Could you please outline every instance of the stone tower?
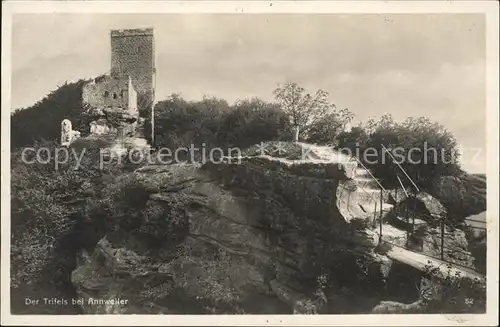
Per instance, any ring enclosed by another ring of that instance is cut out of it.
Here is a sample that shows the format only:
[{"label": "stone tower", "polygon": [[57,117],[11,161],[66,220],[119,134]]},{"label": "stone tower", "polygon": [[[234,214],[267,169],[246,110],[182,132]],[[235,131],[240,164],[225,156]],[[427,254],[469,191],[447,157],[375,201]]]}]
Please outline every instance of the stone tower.
[{"label": "stone tower", "polygon": [[155,84],[155,75],[156,71],[155,64],[154,36],[152,27],[144,29],[133,29],[111,30],[111,76],[117,78],[126,78],[130,77],[134,88],[137,92],[137,104],[140,116],[145,117],[152,115],[152,108],[154,100]]}]

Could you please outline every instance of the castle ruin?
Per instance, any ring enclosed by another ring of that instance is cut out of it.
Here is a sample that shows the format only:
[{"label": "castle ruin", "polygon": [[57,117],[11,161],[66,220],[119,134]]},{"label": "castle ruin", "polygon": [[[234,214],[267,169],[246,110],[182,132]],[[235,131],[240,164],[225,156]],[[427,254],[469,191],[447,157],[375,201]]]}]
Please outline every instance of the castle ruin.
[{"label": "castle ruin", "polygon": [[[153,121],[154,115],[153,110],[155,91],[155,74],[154,35],[152,27],[143,29],[123,29],[110,31],[111,54],[110,72],[92,80],[83,87],[82,98],[86,108],[85,114],[90,118],[90,137],[114,137],[118,144],[123,144],[126,137],[144,140],[143,124],[146,117],[151,117],[151,125],[154,125]],[[153,139],[153,131],[151,131],[151,139]]]},{"label": "castle ruin", "polygon": [[147,29],[137,29],[115,30],[111,30],[111,77],[119,79],[125,79],[130,78],[138,96],[138,108],[143,118],[150,112],[154,97],[155,65],[154,52],[154,40],[153,29],[149,28]]}]

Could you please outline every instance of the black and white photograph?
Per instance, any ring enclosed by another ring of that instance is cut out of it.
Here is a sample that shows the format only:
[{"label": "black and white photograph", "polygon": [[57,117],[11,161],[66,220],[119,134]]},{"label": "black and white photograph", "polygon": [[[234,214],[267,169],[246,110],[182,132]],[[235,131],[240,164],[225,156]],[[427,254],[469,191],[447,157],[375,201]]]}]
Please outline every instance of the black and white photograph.
[{"label": "black and white photograph", "polygon": [[498,325],[498,1],[438,1],[398,2],[335,1],[329,4],[279,1],[193,3],[133,1],[87,2],[3,1],[2,64],[2,324],[16,321],[31,324],[150,324],[146,317],[164,325],[251,324],[374,325]]}]

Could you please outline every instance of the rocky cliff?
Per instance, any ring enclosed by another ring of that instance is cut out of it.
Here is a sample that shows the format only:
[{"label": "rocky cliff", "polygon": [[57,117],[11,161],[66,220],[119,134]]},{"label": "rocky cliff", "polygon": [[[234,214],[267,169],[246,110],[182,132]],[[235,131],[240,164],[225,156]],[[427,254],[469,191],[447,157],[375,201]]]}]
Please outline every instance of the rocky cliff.
[{"label": "rocky cliff", "polygon": [[[368,312],[376,303],[367,296],[364,304],[354,294],[360,290],[360,276],[366,276],[366,267],[379,259],[373,250],[377,243],[376,235],[371,231],[348,224],[338,210],[336,194],[339,182],[346,179],[345,169],[338,169],[338,164],[320,163],[291,163],[266,156],[245,157],[240,163],[179,164],[142,167],[129,176],[123,176],[121,180],[131,180],[146,191],[143,201],[135,206],[145,208],[138,214],[131,212],[125,213],[123,220],[114,223],[95,247],[81,253],[78,266],[71,276],[79,296],[85,299],[84,312],[91,313],[308,313],[360,311]],[[116,186],[110,186],[109,195],[116,191]],[[121,303],[114,299],[126,299],[128,303]]]},{"label": "rocky cliff", "polygon": [[[85,313],[152,313],[156,314],[247,313],[368,313],[375,307],[374,312],[409,312],[425,310],[414,284],[420,282],[423,273],[414,268],[393,262],[380,250],[378,230],[371,223],[376,222],[377,212],[368,210],[379,202],[391,200],[363,184],[374,182],[364,175],[355,177],[357,168],[337,160],[325,160],[329,150],[314,148],[309,159],[252,153],[238,158],[224,158],[218,163],[178,163],[167,165],[148,165],[122,176],[108,186],[93,222],[87,227],[93,230],[100,223],[101,236],[96,245],[92,243],[79,253],[77,267],[72,274],[72,282],[83,301],[81,305]],[[388,206],[383,208],[384,237],[390,236],[390,227],[403,237],[407,232],[384,221],[409,206],[409,201],[417,201],[426,217],[443,213],[444,208],[430,195],[423,193]],[[433,227],[425,225],[427,244],[420,252],[437,253],[438,242],[431,232]],[[445,243],[447,247],[467,248],[463,235],[455,232],[455,236]],[[391,300],[414,304],[408,305],[382,300]],[[457,262],[470,261],[470,258],[457,258]],[[392,289],[397,298],[387,298]]]}]

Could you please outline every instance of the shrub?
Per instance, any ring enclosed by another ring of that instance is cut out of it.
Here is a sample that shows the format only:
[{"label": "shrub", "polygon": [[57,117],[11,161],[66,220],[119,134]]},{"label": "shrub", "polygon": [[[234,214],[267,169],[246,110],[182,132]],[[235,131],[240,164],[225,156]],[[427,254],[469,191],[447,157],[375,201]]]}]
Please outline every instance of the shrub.
[{"label": "shrub", "polygon": [[227,114],[224,115],[219,131],[218,138],[219,143],[228,146],[238,146],[242,149],[264,141],[272,141],[279,140],[287,135],[290,131],[290,127],[289,120],[285,113],[277,105],[264,102],[256,97],[250,100],[243,100],[236,103]]},{"label": "shrub", "polygon": [[392,249],[392,245],[386,242],[381,242],[383,243],[380,243],[375,247],[374,252],[380,254],[386,254]]},{"label": "shrub", "polygon": [[169,147],[169,148],[188,147],[192,144],[200,146],[204,143],[206,147],[217,146],[217,133],[221,124],[223,114],[229,107],[226,101],[213,98],[209,98],[205,97],[202,101],[194,102],[187,102],[178,95],[174,94],[169,99],[159,102],[155,107],[155,145]]},{"label": "shrub", "polygon": [[29,163],[22,160],[22,149],[11,153],[11,278],[13,289],[28,285],[38,285],[59,287],[70,282],[70,273],[74,269],[76,251],[83,247],[92,248],[98,240],[108,232],[119,228],[130,233],[134,230],[147,236],[151,244],[160,246],[165,238],[165,234],[173,231],[184,230],[186,221],[181,219],[184,215],[174,213],[183,211],[183,203],[178,200],[178,206],[148,207],[149,193],[146,187],[137,180],[123,175],[126,163],[119,165],[115,163],[100,165],[100,156],[98,148],[84,150],[70,149],[68,162],[61,163],[56,167],[53,159],[59,146],[55,142],[39,141],[32,146],[34,152],[29,151],[24,159],[32,161],[35,152],[43,148],[45,159],[50,155],[51,161],[44,163],[36,160]]},{"label": "shrub", "polygon": [[231,106],[224,100],[206,97],[199,101],[186,101],[178,95],[174,94],[168,99],[157,104],[155,108],[155,145],[160,147],[164,146],[169,148],[188,147],[192,144],[197,147],[209,148],[236,146],[242,148],[264,141],[286,138],[289,132],[289,120],[285,113],[276,105],[265,102],[257,98],[249,100],[242,100]]},{"label": "shrub", "polygon": [[[73,258],[71,252],[79,246],[77,236],[80,221],[81,211],[88,201],[100,198],[100,191],[104,183],[103,176],[110,171],[99,169],[97,157],[99,153],[88,151],[82,158],[79,169],[75,169],[76,165],[76,158],[72,155],[67,162],[55,168],[54,161],[50,161],[46,164],[36,161],[30,164],[23,162],[20,150],[11,154],[11,220],[12,242],[11,252],[12,286],[16,287],[25,284],[35,284],[40,282],[45,285],[58,284],[68,280]],[[33,146],[35,151],[42,148],[47,149],[53,159],[57,148],[54,142],[40,141]]]},{"label": "shrub", "polygon": [[[383,149],[382,145],[386,147],[396,160],[417,185],[426,188],[438,177],[444,175],[455,175],[461,172],[457,163],[458,155],[458,145],[454,136],[441,125],[424,117],[415,118],[411,116],[402,122],[395,122],[391,115],[385,115],[377,122],[370,121],[364,127],[368,137],[365,144],[359,145],[363,149],[372,148],[373,152],[367,152],[360,158],[368,168],[370,168],[376,177],[381,177],[388,187],[392,187],[400,185],[395,176],[401,176],[402,180],[406,178],[387,151]],[[358,129],[357,133],[361,136],[360,141],[364,141],[364,133]],[[409,186],[409,180],[404,182]]]},{"label": "shrub", "polygon": [[425,268],[425,276],[427,281],[431,281],[429,285],[421,290],[423,302],[431,313],[484,313],[486,309],[486,287],[485,282],[476,278],[470,279],[463,276],[458,272],[454,274],[450,271],[452,266],[448,265],[446,274],[443,279],[435,277],[438,272],[439,268],[429,264]]},{"label": "shrub", "polygon": [[351,155],[358,156],[365,150],[369,140],[369,136],[367,132],[363,126],[357,126],[352,128],[349,132],[342,131],[337,137],[337,148],[343,152]]},{"label": "shrub", "polygon": [[[100,225],[103,231],[114,231],[126,237],[117,242],[124,242],[135,250],[144,250],[150,255],[156,256],[160,250],[170,251],[182,241],[189,226],[188,218],[185,212],[186,199],[183,195],[174,192],[165,194],[161,201],[150,200],[150,193],[159,191],[153,190],[136,175],[132,173],[121,176],[107,186],[103,191],[102,199],[92,202],[87,216],[90,225]],[[126,241],[130,237],[134,238],[136,243]],[[135,248],[136,244],[140,248]]]}]

